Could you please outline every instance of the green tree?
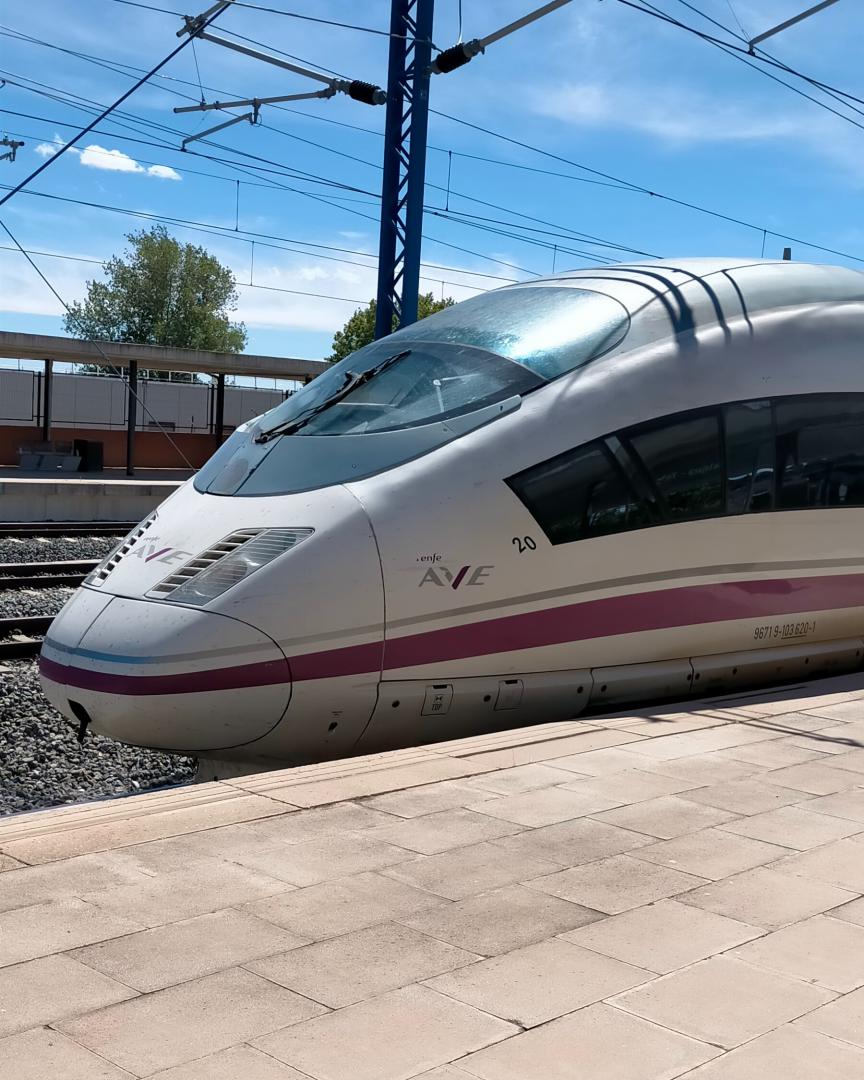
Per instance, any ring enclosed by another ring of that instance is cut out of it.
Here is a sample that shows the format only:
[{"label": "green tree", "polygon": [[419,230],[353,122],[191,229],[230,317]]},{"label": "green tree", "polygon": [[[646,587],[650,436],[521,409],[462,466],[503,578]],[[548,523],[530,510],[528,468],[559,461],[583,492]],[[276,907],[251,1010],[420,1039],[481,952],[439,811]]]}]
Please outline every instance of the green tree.
[{"label": "green tree", "polygon": [[[228,314],[237,307],[237,291],[232,272],[202,247],[181,243],[168,234],[164,226],[159,226],[126,235],[131,247],[122,255],[113,257],[103,265],[106,281],[87,281],[87,297],[83,303],[73,304],[64,320],[67,334],[92,339],[236,353],[242,351],[247,341],[244,324],[231,322]],[[96,364],[83,366],[94,373],[109,374],[110,370]],[[147,372],[151,377],[167,378],[168,372]]]},{"label": "green tree", "polygon": [[[331,354],[327,359],[331,362],[336,362],[374,340],[374,331],[376,315],[376,302],[373,298],[365,308],[358,308],[339,331],[334,335]],[[418,297],[418,320],[452,305],[456,302],[450,297],[440,300],[435,300],[431,291]],[[396,330],[396,318],[392,327]]]}]

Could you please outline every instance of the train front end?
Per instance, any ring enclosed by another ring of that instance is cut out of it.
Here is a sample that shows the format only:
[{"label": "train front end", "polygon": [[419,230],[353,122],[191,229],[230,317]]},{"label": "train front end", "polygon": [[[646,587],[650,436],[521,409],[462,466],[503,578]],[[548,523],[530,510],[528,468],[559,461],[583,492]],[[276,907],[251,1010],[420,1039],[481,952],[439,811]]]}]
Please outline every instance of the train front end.
[{"label": "train front end", "polygon": [[[190,481],[149,517],[95,570],[54,621],[43,647],[39,672],[49,701],[82,732],[90,729],[127,743],[208,757],[297,760],[343,752],[354,742],[371,712],[380,671],[383,603],[380,567],[371,528],[361,507],[343,486],[275,498],[219,498],[196,489]],[[280,729],[291,705],[291,715],[303,714],[288,738]]]}]

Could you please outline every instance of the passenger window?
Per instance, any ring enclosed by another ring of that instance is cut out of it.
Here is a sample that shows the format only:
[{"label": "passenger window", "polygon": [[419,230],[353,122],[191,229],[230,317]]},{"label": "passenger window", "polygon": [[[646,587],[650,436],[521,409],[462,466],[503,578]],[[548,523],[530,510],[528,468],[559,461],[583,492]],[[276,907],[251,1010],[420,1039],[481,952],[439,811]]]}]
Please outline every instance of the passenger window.
[{"label": "passenger window", "polygon": [[773,505],[774,475],[774,434],[771,401],[758,400],[726,406],[724,410],[724,421],[726,441],[726,513],[734,515],[771,510]]},{"label": "passenger window", "polygon": [[864,506],[864,406],[860,395],[839,398],[777,400],[775,407],[777,441],[778,509],[793,509],[830,506]]},{"label": "passenger window", "polygon": [[509,485],[526,506],[552,543],[559,544],[640,528],[654,523],[650,510],[631,490],[624,477],[601,444],[593,443],[527,470],[508,480]]},{"label": "passenger window", "polygon": [[704,415],[699,417],[667,420],[662,424],[628,436],[628,442],[652,479],[664,504],[666,520],[677,521],[723,514],[723,484],[719,425],[717,415]]}]

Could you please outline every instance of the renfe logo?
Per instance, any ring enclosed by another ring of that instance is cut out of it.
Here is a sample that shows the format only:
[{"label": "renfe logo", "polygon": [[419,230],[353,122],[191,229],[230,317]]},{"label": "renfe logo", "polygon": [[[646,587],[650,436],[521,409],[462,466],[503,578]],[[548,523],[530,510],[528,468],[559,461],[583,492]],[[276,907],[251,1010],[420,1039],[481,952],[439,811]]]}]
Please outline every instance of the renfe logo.
[{"label": "renfe logo", "polygon": [[163,546],[159,536],[151,537],[139,544],[129,553],[129,557],[136,557],[147,563],[155,560],[169,565],[183,559],[191,558],[193,553],[179,549],[175,549],[169,546]]},{"label": "renfe logo", "polygon": [[455,590],[464,584],[469,586],[485,584],[485,580],[494,568],[494,565],[480,565],[473,567],[466,565],[454,571],[440,564],[428,567],[419,583],[419,588],[429,583],[443,588],[448,585]]}]

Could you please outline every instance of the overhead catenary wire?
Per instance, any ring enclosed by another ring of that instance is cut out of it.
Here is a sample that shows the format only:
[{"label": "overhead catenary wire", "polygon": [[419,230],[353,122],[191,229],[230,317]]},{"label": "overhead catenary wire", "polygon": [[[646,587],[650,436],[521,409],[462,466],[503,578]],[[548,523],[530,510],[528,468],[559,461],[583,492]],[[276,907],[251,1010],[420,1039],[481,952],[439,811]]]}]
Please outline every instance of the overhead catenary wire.
[{"label": "overhead catenary wire", "polygon": [[[140,211],[82,200],[54,193],[28,190],[25,194],[31,197],[61,202],[91,209],[115,213],[141,220],[159,222],[226,239],[243,240],[248,243],[254,242],[260,246],[315,257],[315,253],[274,244],[268,241],[285,241],[289,243],[306,243],[276,235],[241,229],[237,232],[232,225],[220,225],[208,222],[201,222],[169,215]],[[475,288],[465,283],[444,279],[437,275],[424,275],[424,280],[444,283],[458,287]],[[482,272],[463,271],[456,267],[447,267],[448,271],[472,276],[495,279],[495,275],[488,275]],[[524,271],[534,276],[541,276],[537,271]],[[518,279],[499,279],[514,284]],[[370,253],[354,252],[358,254],[374,258]],[[332,250],[351,251],[328,246]],[[364,266],[373,270],[375,263]],[[327,245],[316,244],[310,246],[323,247]],[[349,299],[342,297],[329,297],[333,299]],[[364,265],[352,262],[351,265],[360,266]],[[436,264],[424,264],[435,268]]]},{"label": "overhead catenary wire", "polygon": [[857,114],[864,116],[864,112],[849,102],[864,104],[864,100],[805,74],[765,54],[757,55],[746,48],[719,39],[679,20],[645,0],[638,2],[631,0],[617,0],[620,4],[683,30],[720,49],[759,73],[830,113],[864,131],[863,124],[759,66],[763,64],[782,70],[821,90],[833,99],[844,98],[843,104]]},{"label": "overhead catenary wire", "polygon": [[[446,247],[529,274],[538,275],[537,271],[529,270],[509,260],[475,251],[462,245],[456,244],[424,233],[425,238]],[[281,185],[284,189],[329,206],[336,206],[340,209],[359,217],[377,223],[378,217],[363,213],[340,205],[322,196],[293,187],[285,185]],[[228,152],[256,162],[264,162],[284,168],[288,168],[278,162],[219,143],[215,143],[211,140],[206,140],[207,144],[215,146]],[[378,193],[361,188],[355,185],[337,184],[336,186],[368,195],[375,199],[379,198]],[[148,126],[163,130],[174,131],[165,125],[139,118],[135,118]],[[223,163],[233,168],[242,170],[247,167],[240,163],[225,162],[223,158]],[[177,148],[163,143],[161,148],[174,150],[179,153]],[[91,108],[93,105],[82,106],[74,101],[70,103],[79,108]],[[55,95],[48,93],[44,95],[54,100],[58,100]],[[73,95],[76,99],[80,95]],[[45,93],[37,90],[36,93]],[[117,123],[116,119],[111,121]]]},{"label": "overhead catenary wire", "polygon": [[[388,38],[392,36],[401,37],[405,35],[394,35],[384,29],[311,15],[242,0],[233,0],[232,6],[236,8],[244,8],[337,28],[351,30]],[[136,0],[110,0],[123,5],[169,15],[179,18],[184,18],[184,13]]]},{"label": "overhead catenary wire", "polygon": [[613,183],[621,190],[644,195],[676,205],[762,233],[820,251],[858,262],[864,263],[864,256],[860,256],[769,228],[699,204],[664,193],[594,168],[490,128],[432,108],[429,112],[458,124],[527,150],[582,170]]},{"label": "overhead catenary wire", "polygon": [[[437,110],[430,111],[453,122],[561,163],[589,174],[584,176],[539,169],[532,166],[457,150],[452,151],[454,155],[485,162],[491,165],[553,175],[576,182],[600,185],[638,193],[739,225],[759,233],[763,233],[820,251],[859,262],[864,261],[860,256],[752,222],[694,202],[654,190],[644,185],[609,174],[542,148],[513,138],[495,130]],[[354,124],[350,124],[297,109],[282,108],[282,111],[380,136],[379,132]],[[101,63],[100,59],[72,50],[65,50],[95,63]],[[188,81],[162,75],[166,79],[190,85]],[[57,47],[33,38],[34,43]],[[433,146],[432,148],[447,153],[447,148]]]},{"label": "overhead catenary wire", "polygon": [[[521,148],[590,174],[586,176],[555,172],[550,174],[573,182],[619,189],[642,194],[744,227],[754,231],[803,245],[815,251],[819,251],[860,262],[864,260],[859,256],[754,223],[700,204],[661,192],[644,185],[609,174],[540,147],[515,139],[502,133],[432,108],[431,112],[449,120]],[[321,115],[283,106],[273,106],[281,111],[382,137],[381,133],[357,124],[351,124]],[[531,171],[546,175],[549,171],[518,163],[453,149],[453,155],[512,169]],[[74,55],[106,67],[106,62],[91,55],[72,51]],[[159,77],[191,86],[188,81],[166,76]],[[430,143],[430,149],[446,153],[448,149]],[[54,48],[58,46],[32,38],[35,43]],[[223,90],[207,87],[211,91],[225,94]]]},{"label": "overhead catenary wire", "polygon": [[[536,271],[527,270],[515,263],[482,253],[474,251],[461,245],[457,245],[452,243],[430,235],[424,234],[426,238],[432,241],[461,251],[464,253],[469,254],[495,262],[526,273],[537,274]],[[280,165],[280,163],[274,162],[270,159],[262,158],[258,155],[254,155],[208,140],[208,143],[221,148],[230,153],[235,153],[245,158],[249,158],[255,161],[264,161],[274,165]],[[509,208],[494,204],[460,192],[453,192],[472,201],[501,210],[508,213],[513,213],[519,216],[531,219],[532,215],[525,215],[519,211],[514,211]],[[287,185],[280,185],[284,190],[288,190],[293,192],[324,203],[326,205],[334,205],[331,201],[313,193],[304,191]],[[360,188],[355,185],[336,185],[343,186],[350,190],[364,193],[374,199],[380,198],[376,192],[366,189]],[[637,249],[605,241],[600,241],[608,246],[616,247],[621,250],[632,251]],[[587,234],[578,234],[575,238],[583,240],[583,242],[587,239],[589,243],[593,243],[597,242],[594,238],[587,238]],[[377,221],[377,219],[371,215],[363,214],[357,211],[349,211],[371,221]],[[234,163],[226,162],[222,158],[222,163],[234,168],[240,168],[241,170],[245,167],[239,163]],[[341,155],[350,157],[355,160],[359,161],[372,167],[377,167],[373,163],[364,161],[353,155]],[[571,233],[572,231],[563,226],[558,226],[563,233]],[[545,221],[544,219],[535,219],[545,224],[554,224]],[[156,125],[161,129],[165,125]],[[644,253],[636,251],[636,253],[643,254],[648,254]],[[326,147],[321,146],[324,149],[331,149]],[[344,206],[339,209],[347,209]],[[164,148],[171,148],[167,146]],[[527,240],[525,242],[531,242]]]},{"label": "overhead catenary wire", "polygon": [[[0,200],[0,208],[49,167],[58,158],[72,148],[98,124],[107,117],[151,78],[188,46],[193,39],[191,34],[183,40],[156,65],[140,78],[118,98],[101,112],[98,117],[86,126],[58,150],[56,154],[47,159],[3,196]],[[201,28],[211,25],[223,11],[225,3],[216,3],[202,17]]]}]

